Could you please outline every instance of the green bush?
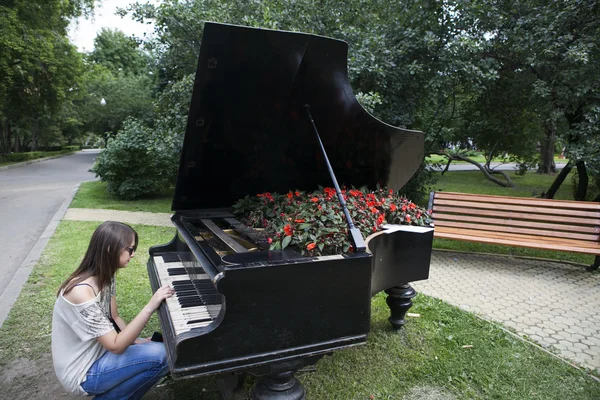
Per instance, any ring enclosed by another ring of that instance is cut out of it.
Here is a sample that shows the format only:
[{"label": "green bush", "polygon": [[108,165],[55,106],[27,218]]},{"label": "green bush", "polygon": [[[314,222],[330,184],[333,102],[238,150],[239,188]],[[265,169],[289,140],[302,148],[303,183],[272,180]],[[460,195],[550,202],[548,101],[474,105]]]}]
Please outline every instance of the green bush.
[{"label": "green bush", "polygon": [[178,164],[178,147],[168,135],[144,126],[141,122],[134,120],[128,120],[115,138],[109,139],[105,150],[97,157],[97,161],[92,170],[103,181],[107,182],[107,191],[123,200],[131,200],[157,193],[163,188],[172,186],[176,179]]},{"label": "green bush", "polygon": [[64,146],[63,145],[62,150],[71,151],[80,151],[82,146],[77,145],[73,145],[71,146]]},{"label": "green bush", "polygon": [[68,150],[62,150],[60,151],[55,151],[47,152],[41,151],[29,152],[15,153],[0,155],[0,162],[23,162],[37,159],[47,157],[54,156],[71,152]]}]

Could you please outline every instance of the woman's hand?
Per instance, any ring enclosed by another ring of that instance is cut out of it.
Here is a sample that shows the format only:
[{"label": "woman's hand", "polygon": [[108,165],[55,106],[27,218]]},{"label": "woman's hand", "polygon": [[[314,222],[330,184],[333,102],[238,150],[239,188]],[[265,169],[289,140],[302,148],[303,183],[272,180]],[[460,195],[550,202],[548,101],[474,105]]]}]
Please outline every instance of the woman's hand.
[{"label": "woman's hand", "polygon": [[167,284],[158,289],[154,294],[148,304],[148,307],[153,311],[157,310],[164,299],[171,297],[175,292],[173,288]]}]

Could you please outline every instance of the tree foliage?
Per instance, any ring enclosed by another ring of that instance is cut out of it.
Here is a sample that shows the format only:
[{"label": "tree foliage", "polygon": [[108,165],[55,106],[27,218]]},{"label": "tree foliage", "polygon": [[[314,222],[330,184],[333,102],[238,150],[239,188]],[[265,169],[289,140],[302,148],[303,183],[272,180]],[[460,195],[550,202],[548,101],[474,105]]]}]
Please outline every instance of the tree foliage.
[{"label": "tree foliage", "polygon": [[139,48],[139,44],[134,38],[126,36],[121,30],[103,28],[94,40],[94,49],[89,56],[89,60],[96,64],[103,65],[116,75],[122,74],[127,75],[139,75],[146,74],[152,71],[149,69],[150,57]]},{"label": "tree foliage", "polygon": [[93,10],[94,0],[34,0],[30,1],[16,0],[8,0],[0,6],[0,153],[19,149],[20,144],[27,145],[35,150],[40,140],[48,144],[54,141],[64,123],[62,111],[64,105],[74,97],[73,91],[83,70],[82,57],[69,42],[66,36],[66,30],[70,18],[89,13]]}]

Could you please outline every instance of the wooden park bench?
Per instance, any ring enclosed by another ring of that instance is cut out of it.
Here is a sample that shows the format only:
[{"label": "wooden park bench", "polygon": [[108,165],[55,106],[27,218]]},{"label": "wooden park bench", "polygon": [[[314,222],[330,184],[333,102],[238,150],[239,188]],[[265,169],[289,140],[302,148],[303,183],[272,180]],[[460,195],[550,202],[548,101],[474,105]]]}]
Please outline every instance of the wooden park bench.
[{"label": "wooden park bench", "polygon": [[600,203],[555,200],[547,199],[468,194],[448,192],[431,192],[428,209],[432,210],[432,218],[435,226],[434,237],[438,238],[548,250],[570,252],[595,255],[595,262],[588,268],[595,271],[600,265]]}]

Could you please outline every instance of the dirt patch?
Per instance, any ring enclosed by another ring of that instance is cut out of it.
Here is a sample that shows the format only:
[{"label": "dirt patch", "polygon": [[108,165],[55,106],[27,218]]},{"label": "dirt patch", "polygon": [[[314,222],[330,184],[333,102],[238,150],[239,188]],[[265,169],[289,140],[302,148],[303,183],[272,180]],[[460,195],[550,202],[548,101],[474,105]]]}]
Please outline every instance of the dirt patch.
[{"label": "dirt patch", "polygon": [[[32,360],[25,358],[16,359],[3,366],[0,366],[0,398],[15,400],[35,400],[39,399],[50,400],[72,400],[85,398],[67,392],[62,386],[55,375],[51,355],[47,353],[37,360]],[[199,399],[214,400],[219,398],[216,389],[212,383],[212,378],[202,380],[190,380],[173,382],[172,380],[168,380],[153,388],[144,396],[144,400],[166,400]]]},{"label": "dirt patch", "polygon": [[412,389],[409,393],[402,398],[402,400],[456,400],[456,397],[440,388],[431,386],[425,386],[421,387],[416,387]]},{"label": "dirt patch", "polygon": [[3,398],[11,399],[24,400],[44,399],[51,400],[66,400],[80,398],[66,392],[55,376],[51,357],[48,353],[38,360],[32,360],[21,358],[12,361],[0,370],[0,390]]}]

